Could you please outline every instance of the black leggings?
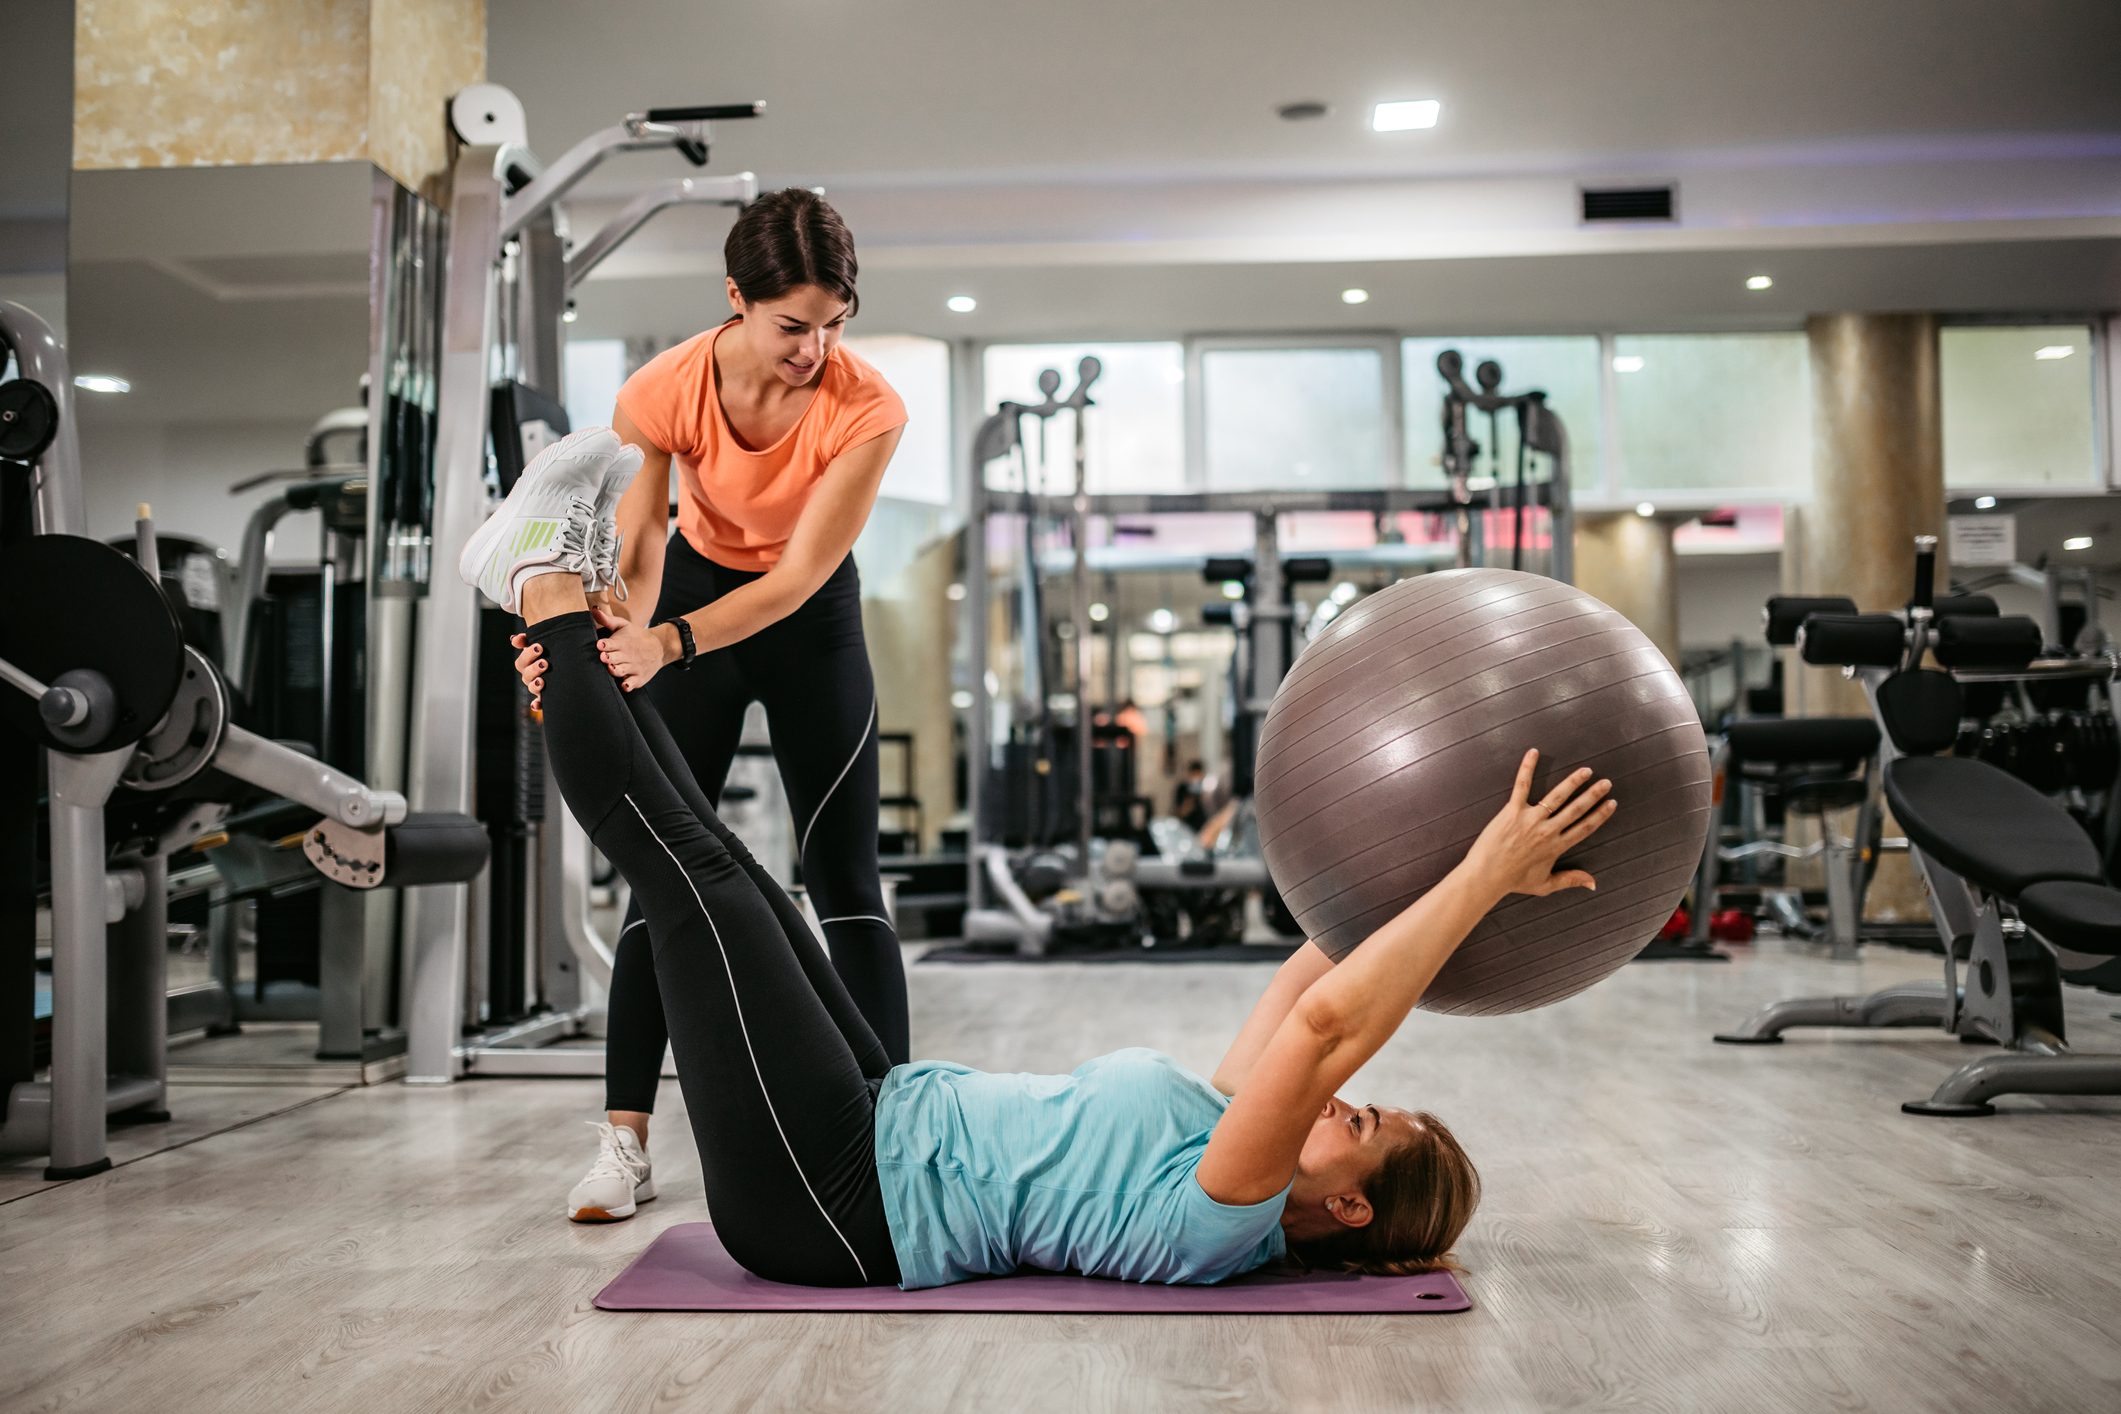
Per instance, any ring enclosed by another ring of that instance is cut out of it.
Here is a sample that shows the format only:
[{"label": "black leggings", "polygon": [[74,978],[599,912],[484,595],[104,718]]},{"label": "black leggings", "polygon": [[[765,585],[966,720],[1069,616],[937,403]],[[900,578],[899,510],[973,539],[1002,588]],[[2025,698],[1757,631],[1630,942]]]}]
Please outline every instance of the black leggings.
[{"label": "black leggings", "polygon": [[542,692],[547,750],[561,794],[594,843],[625,877],[644,913],[672,1051],[703,1168],[709,1209],[726,1249],[746,1269],[767,1280],[817,1286],[895,1284],[899,1279],[874,1158],[875,1094],[891,1063],[794,904],[711,809],[653,708],[622,691],[598,657],[593,619],[586,612],[561,615],[530,627],[548,662]]},{"label": "black leggings", "polygon": [[[833,966],[893,1062],[908,1060],[907,989],[898,940],[885,914],[877,851],[879,785],[875,687],[861,624],[859,575],[850,555],[819,590],[793,614],[735,645],[703,655],[689,670],[664,669],[646,690],[708,802],[718,804],[751,701],[763,703],[779,770],[797,830],[801,876],[822,923]],[[637,898],[617,941],[609,1003],[606,1108],[615,1111],[652,1112],[666,1042],[665,1009]],[[691,612],[760,576],[714,564],[678,535],[668,542],[656,622]]]}]

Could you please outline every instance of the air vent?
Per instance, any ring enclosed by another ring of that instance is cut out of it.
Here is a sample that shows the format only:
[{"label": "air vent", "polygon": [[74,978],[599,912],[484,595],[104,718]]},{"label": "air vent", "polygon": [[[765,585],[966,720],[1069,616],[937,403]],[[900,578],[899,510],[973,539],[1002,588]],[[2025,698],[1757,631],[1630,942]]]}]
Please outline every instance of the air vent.
[{"label": "air vent", "polygon": [[1587,222],[1621,221],[1625,222],[1670,221],[1675,219],[1674,187],[1666,186],[1595,189],[1582,189],[1582,221]]}]

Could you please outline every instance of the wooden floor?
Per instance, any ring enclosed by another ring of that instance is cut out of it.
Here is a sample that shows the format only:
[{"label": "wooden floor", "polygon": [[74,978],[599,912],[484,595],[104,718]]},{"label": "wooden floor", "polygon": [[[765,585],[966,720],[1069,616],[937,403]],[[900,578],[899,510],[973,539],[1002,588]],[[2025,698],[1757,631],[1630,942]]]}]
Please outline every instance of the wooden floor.
[{"label": "wooden floor", "polygon": [[[1936,1122],[1898,1113],[1973,1051],[1929,1034],[1814,1036],[1774,1049],[1719,1049],[1706,1038],[1762,1002],[1795,991],[1854,991],[1934,971],[1934,959],[1885,950],[1846,966],[1767,946],[1733,965],[1639,964],[1579,999],[1532,1015],[1481,1021],[1419,1016],[1348,1093],[1431,1108],[1455,1126],[1483,1171],[1489,1195],[1463,1245],[1475,1311],[1402,1318],[1134,1318],[626,1315],[594,1311],[591,1295],[662,1227],[705,1215],[673,1085],[655,1147],[664,1197],[629,1224],[579,1229],[561,1219],[562,1196],[589,1159],[594,1083],[477,1081],[439,1090],[391,1085],[337,1094],[83,1181],[0,1203],[0,1410],[599,1410],[603,1409],[944,1410],[1780,1410],[2121,1411],[2121,1103],[2010,1101],[1995,1119]],[[1123,1044],[1155,1043],[1205,1071],[1267,975],[1265,967],[1054,967],[912,968],[915,1030],[922,1051],[993,1068],[1059,1069]],[[2121,1050],[2113,999],[2072,992],[2070,1025],[2080,1048]]]}]

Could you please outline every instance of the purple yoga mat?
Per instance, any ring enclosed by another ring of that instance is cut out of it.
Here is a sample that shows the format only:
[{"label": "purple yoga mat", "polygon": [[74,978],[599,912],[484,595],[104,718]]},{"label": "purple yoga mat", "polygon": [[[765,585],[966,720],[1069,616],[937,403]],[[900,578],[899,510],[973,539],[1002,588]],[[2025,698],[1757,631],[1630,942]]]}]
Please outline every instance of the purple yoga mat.
[{"label": "purple yoga mat", "polygon": [[1297,1276],[1250,1274],[1211,1287],[1151,1285],[1077,1276],[1029,1275],[984,1279],[908,1293],[892,1287],[820,1288],[778,1284],[753,1277],[728,1256],[709,1222],[671,1226],[596,1296],[594,1304],[605,1310],[967,1312],[1126,1314],[1418,1314],[1469,1310],[1472,1302],[1450,1272],[1393,1278],[1314,1273]]}]

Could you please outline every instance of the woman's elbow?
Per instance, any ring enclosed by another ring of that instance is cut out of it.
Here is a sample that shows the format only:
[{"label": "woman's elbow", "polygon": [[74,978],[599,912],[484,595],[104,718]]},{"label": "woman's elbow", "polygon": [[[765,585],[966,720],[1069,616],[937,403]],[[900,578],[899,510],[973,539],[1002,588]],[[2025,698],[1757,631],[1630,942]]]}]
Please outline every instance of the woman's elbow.
[{"label": "woman's elbow", "polygon": [[1291,1011],[1291,1019],[1329,1049],[1346,1040],[1351,1033],[1352,1019],[1343,1005],[1335,998],[1319,995],[1320,989],[1314,987],[1301,996]]}]

